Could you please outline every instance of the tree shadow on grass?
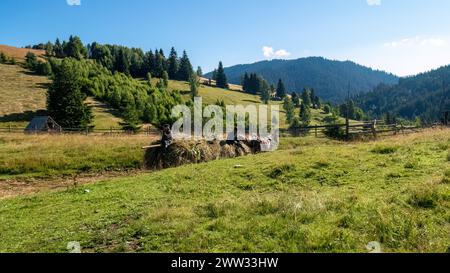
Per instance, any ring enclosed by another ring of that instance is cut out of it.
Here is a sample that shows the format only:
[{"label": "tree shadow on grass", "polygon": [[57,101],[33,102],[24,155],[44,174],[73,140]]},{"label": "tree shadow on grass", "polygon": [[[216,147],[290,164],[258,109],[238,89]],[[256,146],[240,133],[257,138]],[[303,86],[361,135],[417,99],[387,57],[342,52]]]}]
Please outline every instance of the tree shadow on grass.
[{"label": "tree shadow on grass", "polygon": [[44,110],[39,110],[37,111],[27,111],[20,113],[14,113],[6,115],[0,117],[0,122],[27,122],[31,121],[34,117],[39,116],[44,116],[48,113]]}]

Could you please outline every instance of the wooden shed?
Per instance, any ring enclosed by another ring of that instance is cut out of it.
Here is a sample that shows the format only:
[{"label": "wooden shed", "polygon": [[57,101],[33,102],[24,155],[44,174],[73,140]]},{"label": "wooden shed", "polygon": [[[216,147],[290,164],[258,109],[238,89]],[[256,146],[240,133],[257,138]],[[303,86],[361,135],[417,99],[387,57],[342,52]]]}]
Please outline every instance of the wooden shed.
[{"label": "wooden shed", "polygon": [[62,131],[62,127],[57,124],[50,116],[36,116],[38,117],[34,117],[25,130],[25,133],[38,133],[42,132],[47,133],[56,132],[60,132]]}]

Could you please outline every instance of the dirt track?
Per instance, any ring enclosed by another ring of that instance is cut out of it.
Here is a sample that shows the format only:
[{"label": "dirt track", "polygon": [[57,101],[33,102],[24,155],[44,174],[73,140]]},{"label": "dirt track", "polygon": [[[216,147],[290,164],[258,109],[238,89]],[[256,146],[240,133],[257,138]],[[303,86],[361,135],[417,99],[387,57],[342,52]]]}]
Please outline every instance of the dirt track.
[{"label": "dirt track", "polygon": [[52,191],[63,190],[82,185],[90,184],[103,181],[108,179],[132,176],[146,172],[143,170],[129,170],[131,171],[119,172],[107,172],[101,173],[83,174],[75,176],[65,177],[58,177],[43,179],[37,179],[33,178],[27,179],[22,179],[6,180],[0,181],[0,200],[3,199],[29,195],[37,193]]}]

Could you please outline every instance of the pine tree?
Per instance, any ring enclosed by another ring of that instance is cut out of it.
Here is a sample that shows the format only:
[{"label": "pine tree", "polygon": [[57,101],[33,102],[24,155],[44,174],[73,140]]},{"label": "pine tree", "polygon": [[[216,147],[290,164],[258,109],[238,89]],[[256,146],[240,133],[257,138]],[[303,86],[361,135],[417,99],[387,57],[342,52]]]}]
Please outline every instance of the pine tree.
[{"label": "pine tree", "polygon": [[155,57],[152,51],[153,50],[151,50],[147,52],[144,57],[144,71],[147,73],[151,73],[152,76],[155,76],[154,71],[155,73]]},{"label": "pine tree", "polygon": [[302,103],[301,107],[300,108],[300,118],[303,125],[304,126],[308,126],[311,122],[311,114],[310,107],[306,104]]},{"label": "pine tree", "polygon": [[191,76],[190,83],[190,90],[192,99],[193,99],[199,95],[198,89],[199,87],[199,83],[198,78],[196,74],[194,74]]},{"label": "pine tree", "polygon": [[286,89],[284,85],[284,84],[281,79],[279,79],[276,91],[276,96],[281,99],[283,99],[287,96]]},{"label": "pine tree", "polygon": [[59,39],[56,39],[56,41],[54,47],[54,53],[55,57],[59,58],[63,58],[64,56],[64,50],[62,45]]},{"label": "pine tree", "polygon": [[34,53],[30,52],[28,52],[25,57],[25,66],[29,69],[33,71],[35,71],[38,64],[38,60],[36,55]]},{"label": "pine tree", "polygon": [[174,47],[172,47],[168,61],[168,74],[170,79],[176,79],[179,67],[178,55]]},{"label": "pine tree", "polygon": [[244,75],[243,79],[242,77],[242,81],[241,85],[243,86],[243,90],[247,92],[249,91],[249,81],[250,79],[248,74],[247,71]]},{"label": "pine tree", "polygon": [[302,104],[306,104],[304,105],[308,107],[308,108],[310,107],[312,103],[311,98],[311,92],[307,89],[305,88],[302,93],[301,97],[302,101]]},{"label": "pine tree", "polygon": [[130,75],[130,62],[128,59],[124,49],[120,48],[116,57],[115,66],[115,71],[117,71],[125,74]]},{"label": "pine tree", "polygon": [[164,57],[161,53],[161,52],[156,50],[155,52],[154,63],[154,69],[151,73],[155,76],[159,78],[161,78],[163,77],[163,73],[165,70],[165,61]]},{"label": "pine tree", "polygon": [[83,69],[79,62],[69,59],[64,59],[59,67],[54,72],[53,82],[49,88],[47,98],[47,107],[49,115],[57,121],[62,127],[71,128],[86,128],[90,122],[92,117],[90,108],[84,103],[86,95],[82,93],[82,88],[84,80]]},{"label": "pine tree", "polygon": [[270,91],[270,87],[267,82],[268,81],[263,80],[262,83],[260,95],[262,100],[264,104],[268,104],[270,100],[271,96]]},{"label": "pine tree", "polygon": [[196,72],[196,73],[198,77],[203,77],[203,72],[201,67],[199,65]]},{"label": "pine tree", "polygon": [[84,46],[80,38],[76,36],[70,36],[69,40],[65,45],[63,48],[65,57],[71,57],[80,60],[87,57],[87,50]]},{"label": "pine tree", "polygon": [[2,52],[0,52],[0,62],[1,64],[5,64],[7,61],[7,56]]},{"label": "pine tree", "polygon": [[229,87],[226,74],[225,73],[224,68],[222,62],[219,62],[219,66],[217,72],[217,76],[216,83],[217,87],[221,88],[228,89]]},{"label": "pine tree", "polygon": [[178,80],[185,81],[189,81],[193,73],[193,69],[187,54],[185,50],[183,53],[182,59],[181,57],[180,64],[178,74]]},{"label": "pine tree", "polygon": [[283,107],[286,112],[286,119],[288,124],[291,124],[293,119],[295,116],[295,109],[294,105],[289,97],[285,96],[284,100]]},{"label": "pine tree", "polygon": [[213,73],[212,74],[212,79],[213,81],[217,81],[217,69],[214,69]]},{"label": "pine tree", "polygon": [[123,117],[125,122],[121,123],[122,129],[123,130],[129,133],[133,133],[133,134],[138,132],[141,130],[141,126],[138,124],[140,123],[138,114],[135,108],[130,104],[128,104],[123,110]]},{"label": "pine tree", "polygon": [[292,95],[292,102],[294,103],[295,107],[300,107],[300,99],[297,93],[295,92],[293,92]]},{"label": "pine tree", "polygon": [[162,79],[164,87],[167,88],[169,84],[169,76],[167,71],[164,71],[163,74]]}]

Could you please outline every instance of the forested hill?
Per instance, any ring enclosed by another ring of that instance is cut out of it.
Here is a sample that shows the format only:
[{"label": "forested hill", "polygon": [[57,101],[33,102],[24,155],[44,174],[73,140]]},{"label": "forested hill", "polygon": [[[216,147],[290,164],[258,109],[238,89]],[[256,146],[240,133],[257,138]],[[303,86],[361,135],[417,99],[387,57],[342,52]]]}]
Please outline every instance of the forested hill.
[{"label": "forested hill", "polygon": [[419,116],[424,122],[434,122],[439,121],[442,115],[442,111],[450,109],[450,66],[445,66],[427,73],[423,73],[413,77],[402,78],[397,85],[380,85],[371,92],[357,96],[356,102],[365,112],[374,117],[380,117],[388,112],[393,116],[409,119],[414,119]]},{"label": "forested hill", "polygon": [[[399,81],[396,76],[380,71],[376,71],[349,61],[342,62],[329,60],[321,57],[310,57],[294,60],[280,60],[264,61],[251,64],[234,66],[225,69],[226,75],[231,83],[240,84],[242,76],[246,73],[256,73],[262,76],[272,84],[276,84],[279,79],[283,80],[289,92],[300,91],[307,87],[314,88],[320,98],[326,101],[339,102],[345,99],[347,95],[349,84],[350,82],[350,94],[356,94],[363,92],[368,92],[372,90],[380,83],[395,84]],[[212,73],[205,75],[210,78]]]}]

